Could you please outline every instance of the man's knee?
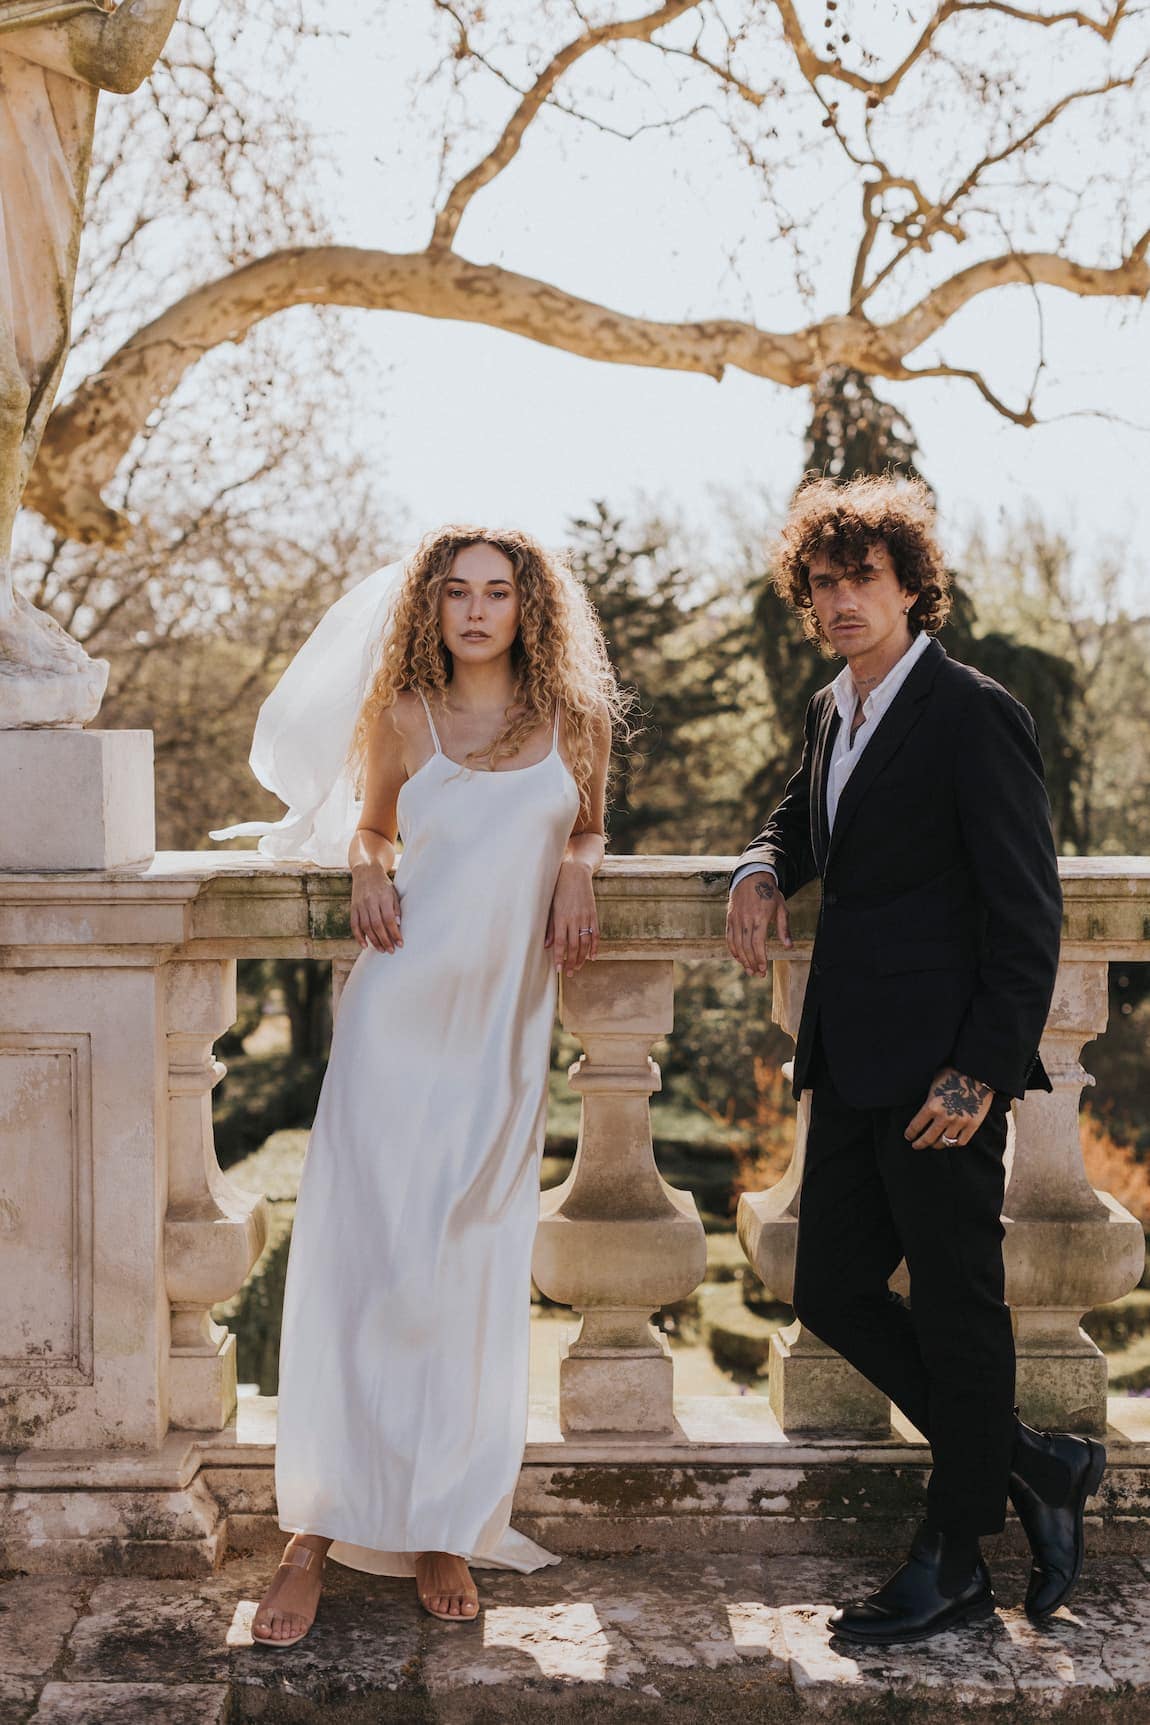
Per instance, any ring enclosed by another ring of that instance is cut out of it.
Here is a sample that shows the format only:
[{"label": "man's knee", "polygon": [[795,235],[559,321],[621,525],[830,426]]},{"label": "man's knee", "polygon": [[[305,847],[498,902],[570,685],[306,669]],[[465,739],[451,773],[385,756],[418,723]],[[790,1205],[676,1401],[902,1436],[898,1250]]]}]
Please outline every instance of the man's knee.
[{"label": "man's knee", "polygon": [[860,1328],[867,1329],[875,1322],[882,1323],[889,1315],[889,1307],[902,1307],[901,1298],[884,1281],[862,1286],[821,1279],[817,1282],[797,1269],[792,1304],[796,1316],[803,1325],[822,1341],[839,1351]]},{"label": "man's knee", "polygon": [[795,1316],[805,1328],[828,1345],[835,1346],[835,1338],[841,1334],[847,1321],[849,1306],[834,1287],[814,1285],[797,1272],[792,1301]]}]

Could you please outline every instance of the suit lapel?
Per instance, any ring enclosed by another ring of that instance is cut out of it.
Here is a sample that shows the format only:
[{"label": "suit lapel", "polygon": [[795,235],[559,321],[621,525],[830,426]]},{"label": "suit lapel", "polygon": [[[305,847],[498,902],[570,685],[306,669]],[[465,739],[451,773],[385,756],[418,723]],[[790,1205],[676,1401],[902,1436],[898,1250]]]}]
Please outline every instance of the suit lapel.
[{"label": "suit lapel", "polygon": [[816,733],[811,778],[811,831],[813,852],[820,875],[824,872],[829,848],[829,835],[827,819],[827,788],[834,744],[841,722],[832,691],[827,689]]},{"label": "suit lapel", "polygon": [[841,844],[845,832],[870,786],[891,760],[920,717],[922,706],[930,691],[946,651],[933,639],[888,708],[847,782],[840,798],[826,857],[827,865]]}]

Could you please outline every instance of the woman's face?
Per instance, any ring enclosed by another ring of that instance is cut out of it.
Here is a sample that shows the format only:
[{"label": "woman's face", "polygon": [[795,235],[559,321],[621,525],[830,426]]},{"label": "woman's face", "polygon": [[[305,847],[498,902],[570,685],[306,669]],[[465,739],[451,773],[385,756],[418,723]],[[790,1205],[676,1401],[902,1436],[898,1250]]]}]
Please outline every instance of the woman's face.
[{"label": "woman's face", "polygon": [[462,548],[455,556],[450,575],[440,594],[440,627],[444,643],[457,662],[483,664],[510,651],[519,627],[520,608],[513,564],[503,553],[490,544],[480,543]]}]

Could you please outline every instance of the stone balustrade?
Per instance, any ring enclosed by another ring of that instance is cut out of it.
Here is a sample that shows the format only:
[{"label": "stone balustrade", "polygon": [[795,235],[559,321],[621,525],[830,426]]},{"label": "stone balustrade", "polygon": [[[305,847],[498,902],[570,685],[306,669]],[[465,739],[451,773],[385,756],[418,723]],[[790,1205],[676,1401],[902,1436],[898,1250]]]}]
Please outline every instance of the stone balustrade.
[{"label": "stone balustrade", "polygon": [[[44,1550],[77,1567],[96,1566],[110,1545],[162,1573],[175,1546],[212,1553],[220,1532],[196,1472],[206,1445],[218,1457],[236,1437],[235,1342],[210,1313],[242,1286],[266,1239],[266,1205],[236,1188],[218,1168],[211,1138],[210,1093],[221,1072],[211,1046],[234,1017],[234,960],[246,956],[329,959],[339,982],[358,951],[349,936],[346,874],[270,863],[250,853],[192,853],[100,873],[0,874],[0,1462],[8,1503],[0,1524],[0,1566]],[[668,1186],[655,1165],[648,1102],[660,1080],[649,1050],[673,1029],[674,962],[721,956],[729,858],[610,858],[596,884],[603,934],[601,959],[561,988],[561,1019],[585,1050],[570,1076],[583,1101],[579,1149],[568,1180],[543,1196],[534,1272],[543,1291],[579,1312],[582,1326],[562,1362],[558,1430],[590,1454],[596,1438],[648,1447],[678,1441],[671,1356],[650,1315],[692,1291],[705,1276],[705,1236],[691,1196]],[[1150,958],[1150,858],[1064,860],[1066,911],[1060,975],[1043,1050],[1055,1090],[1015,1104],[1006,1206],[1008,1291],[1017,1322],[1020,1402],[1028,1417],[1098,1431],[1106,1420],[1105,1360],[1079,1327],[1084,1312],[1135,1287],[1143,1266],[1142,1228],[1113,1198],[1089,1188],[1078,1138],[1082,1046],[1106,1028],[1108,964]],[[768,1416],[786,1434],[890,1436],[890,1407],[834,1354],[793,1325],[772,1352]],[[774,1189],[742,1198],[738,1230],[749,1260],[776,1297],[789,1295],[805,1123],[800,1104],[793,1166]],[[818,901],[811,890],[793,902],[794,950],[775,949],[774,1014],[785,1029],[796,1028]],[[739,1454],[754,1453],[754,1425],[741,1421]]]}]

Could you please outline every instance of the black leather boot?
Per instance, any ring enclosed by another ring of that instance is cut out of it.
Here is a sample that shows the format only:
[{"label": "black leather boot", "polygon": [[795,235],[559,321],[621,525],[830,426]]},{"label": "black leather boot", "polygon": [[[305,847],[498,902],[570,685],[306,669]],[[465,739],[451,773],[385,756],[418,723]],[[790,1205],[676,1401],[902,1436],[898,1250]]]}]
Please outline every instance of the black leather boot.
[{"label": "black leather boot", "polygon": [[1037,1431],[1016,1418],[1016,1435],[1008,1493],[1029,1542],[1033,1558],[1025,1604],[1026,1613],[1037,1620],[1048,1616],[1067,1600],[1081,1573],[1084,1559],[1084,1513],[1087,1500],[1098,1488],[1106,1463],[1106,1449],[1098,1442],[1068,1433]]},{"label": "black leather boot", "polygon": [[968,1579],[962,1580],[957,1591],[943,1592],[941,1572],[946,1551],[946,1535],[918,1528],[907,1559],[882,1587],[862,1601],[838,1607],[827,1620],[834,1634],[854,1641],[877,1645],[924,1640],[960,1624],[989,1618],[995,1610],[995,1597],[985,1562],[976,1554]]}]

